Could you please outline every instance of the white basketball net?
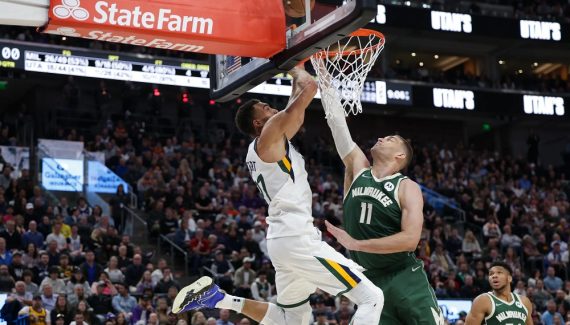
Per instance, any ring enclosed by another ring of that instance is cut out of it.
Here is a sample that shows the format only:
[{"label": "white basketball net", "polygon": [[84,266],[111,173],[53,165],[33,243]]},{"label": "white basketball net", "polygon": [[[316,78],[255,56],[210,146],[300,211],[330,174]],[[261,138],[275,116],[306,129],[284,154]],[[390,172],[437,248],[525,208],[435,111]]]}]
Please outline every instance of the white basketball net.
[{"label": "white basketball net", "polygon": [[384,46],[384,38],[372,32],[369,36],[348,36],[331,45],[325,49],[311,56],[311,62],[316,72],[319,86],[322,95],[323,91],[331,88],[336,90],[337,96],[321,96],[326,118],[328,118],[332,115],[331,108],[338,105],[338,100],[340,99],[341,104],[345,111],[345,117],[351,113],[355,115],[362,112],[361,95],[363,87],[366,77]]}]

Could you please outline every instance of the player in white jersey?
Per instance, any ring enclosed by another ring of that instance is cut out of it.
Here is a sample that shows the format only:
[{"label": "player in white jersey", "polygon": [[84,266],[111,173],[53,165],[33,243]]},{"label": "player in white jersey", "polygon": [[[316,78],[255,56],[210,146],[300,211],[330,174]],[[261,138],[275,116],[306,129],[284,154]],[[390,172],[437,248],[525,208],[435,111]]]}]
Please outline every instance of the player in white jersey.
[{"label": "player in white jersey", "polygon": [[269,256],[276,270],[277,304],[248,300],[221,292],[209,277],[204,277],[181,290],[174,302],[173,311],[177,313],[205,307],[230,309],[248,316],[265,325],[307,325],[311,320],[312,312],[309,302],[309,295],[319,288],[333,295],[343,294],[359,306],[353,318],[352,325],[378,324],[384,301],[383,292],[362,274],[363,268],[336,251],[322,240],[320,231],[314,227],[311,212],[312,195],[303,158],[289,142],[303,124],[305,112],[317,91],[317,85],[313,78],[299,66],[289,72],[293,78],[293,90],[287,107],[281,112],[258,100],[250,100],[240,107],[236,115],[236,123],[239,129],[254,138],[248,149],[246,163],[253,179],[269,205],[267,221],[269,226],[267,238]]}]

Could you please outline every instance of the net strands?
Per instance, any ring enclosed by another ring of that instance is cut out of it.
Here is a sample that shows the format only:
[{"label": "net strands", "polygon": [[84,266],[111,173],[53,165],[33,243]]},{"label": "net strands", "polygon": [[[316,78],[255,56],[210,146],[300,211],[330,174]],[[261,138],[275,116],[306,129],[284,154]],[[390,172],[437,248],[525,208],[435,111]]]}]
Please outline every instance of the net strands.
[{"label": "net strands", "polygon": [[380,53],[384,47],[384,36],[379,32],[362,29],[331,45],[325,49],[311,56],[311,60],[313,67],[316,72],[321,94],[323,94],[323,90],[331,89],[335,90],[336,96],[322,96],[323,106],[325,110],[326,119],[331,116],[330,107],[340,100],[341,104],[345,111],[345,116],[352,114],[356,115],[362,112],[361,95],[363,86],[367,75],[371,69]]}]

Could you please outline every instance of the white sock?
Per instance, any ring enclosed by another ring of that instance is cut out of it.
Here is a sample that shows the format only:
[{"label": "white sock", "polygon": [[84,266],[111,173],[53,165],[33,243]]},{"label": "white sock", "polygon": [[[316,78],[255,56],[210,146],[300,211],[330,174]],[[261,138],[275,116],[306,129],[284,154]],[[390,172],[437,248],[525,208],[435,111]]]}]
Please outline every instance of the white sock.
[{"label": "white sock", "polygon": [[242,310],[245,303],[245,298],[238,297],[230,295],[226,293],[223,299],[218,302],[215,307],[221,309],[229,309],[234,311],[238,313],[242,313]]}]

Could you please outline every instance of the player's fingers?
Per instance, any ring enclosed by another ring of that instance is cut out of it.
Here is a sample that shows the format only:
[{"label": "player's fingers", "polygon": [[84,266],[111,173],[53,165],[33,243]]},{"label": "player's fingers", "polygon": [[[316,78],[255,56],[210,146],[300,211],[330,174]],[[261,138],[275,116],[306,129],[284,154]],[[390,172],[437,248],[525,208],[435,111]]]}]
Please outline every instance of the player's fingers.
[{"label": "player's fingers", "polygon": [[327,229],[332,235],[336,237],[336,235],[338,232],[338,228],[333,225],[329,222],[325,220],[325,224],[327,228]]}]

